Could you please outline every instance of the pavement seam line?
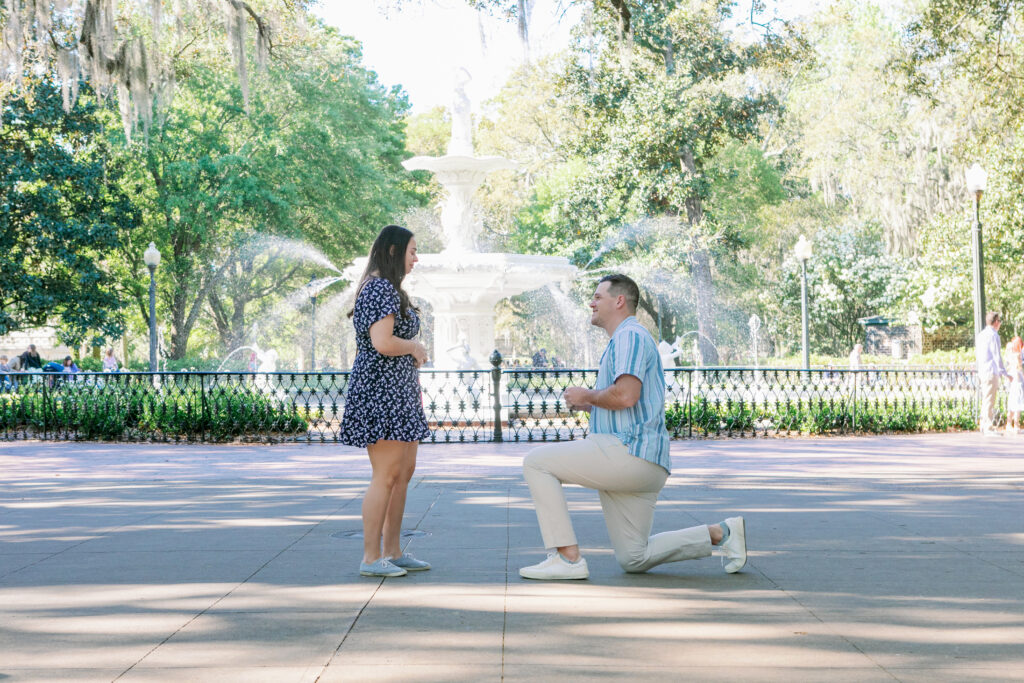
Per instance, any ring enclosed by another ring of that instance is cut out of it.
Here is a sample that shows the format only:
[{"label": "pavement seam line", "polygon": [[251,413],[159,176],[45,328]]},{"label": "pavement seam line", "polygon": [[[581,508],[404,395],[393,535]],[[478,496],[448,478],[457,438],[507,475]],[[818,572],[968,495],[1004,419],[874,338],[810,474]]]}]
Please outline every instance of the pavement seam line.
[{"label": "pavement seam line", "polygon": [[112,680],[117,681],[132,670],[168,641],[199,618],[208,612],[248,582],[272,562],[297,544],[328,519],[334,516],[357,498],[353,497],[346,500],[311,527],[304,533],[275,554],[229,591],[217,599],[205,608],[194,615],[177,629],[152,648],[130,666]]},{"label": "pavement seam line", "polygon": [[[314,681],[314,683],[318,682],[342,648],[345,642],[366,609],[382,586],[385,579],[382,577],[378,583],[377,587],[366,600],[351,623],[342,636],[341,640],[324,665]],[[417,530],[434,506],[435,506],[441,495],[441,490],[439,486],[434,498],[412,528]],[[426,477],[420,476],[413,488],[418,488],[423,482]],[[403,553],[412,541],[411,537],[403,549]]]},{"label": "pavement seam line", "polygon": [[748,562],[748,566],[754,569],[770,584],[802,609],[821,625],[825,629],[857,651],[881,671],[885,673],[894,680],[899,681],[897,677],[883,665],[876,661],[870,654],[866,652],[849,638],[830,627],[828,623],[817,614],[814,609],[806,605],[788,590],[782,587],[762,570],[758,568],[752,563]]},{"label": "pavement seam line", "polygon": [[506,641],[507,631],[507,624],[509,608],[509,568],[510,558],[511,536],[510,528],[511,522],[510,518],[511,504],[511,487],[508,487],[506,497],[506,548],[505,552],[506,556],[504,596],[503,613],[502,638],[501,655],[500,680],[504,682],[505,670]]}]

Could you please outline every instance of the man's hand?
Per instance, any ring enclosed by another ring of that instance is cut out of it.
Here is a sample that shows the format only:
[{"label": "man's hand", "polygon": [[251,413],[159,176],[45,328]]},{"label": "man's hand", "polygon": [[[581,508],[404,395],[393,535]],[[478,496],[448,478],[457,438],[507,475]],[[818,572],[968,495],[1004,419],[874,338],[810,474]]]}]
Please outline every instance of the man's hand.
[{"label": "man's hand", "polygon": [[572,386],[566,389],[564,393],[564,399],[567,405],[570,410],[585,410],[593,406],[590,400],[591,390],[582,387]]}]

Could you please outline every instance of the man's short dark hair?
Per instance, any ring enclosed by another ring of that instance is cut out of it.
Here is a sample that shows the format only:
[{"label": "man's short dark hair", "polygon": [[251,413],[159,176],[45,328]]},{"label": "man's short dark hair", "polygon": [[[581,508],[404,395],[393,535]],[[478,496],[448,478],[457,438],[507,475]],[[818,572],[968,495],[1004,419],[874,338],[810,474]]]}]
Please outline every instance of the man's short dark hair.
[{"label": "man's short dark hair", "polygon": [[635,313],[638,307],[639,297],[639,287],[631,278],[623,274],[617,273],[606,275],[600,279],[598,284],[605,282],[609,282],[609,292],[614,296],[624,295],[626,299],[626,303],[631,313]]},{"label": "man's short dark hair", "polygon": [[989,311],[986,316],[986,325],[990,326],[997,322],[997,321],[1001,320],[1001,316],[999,312],[993,311]]}]

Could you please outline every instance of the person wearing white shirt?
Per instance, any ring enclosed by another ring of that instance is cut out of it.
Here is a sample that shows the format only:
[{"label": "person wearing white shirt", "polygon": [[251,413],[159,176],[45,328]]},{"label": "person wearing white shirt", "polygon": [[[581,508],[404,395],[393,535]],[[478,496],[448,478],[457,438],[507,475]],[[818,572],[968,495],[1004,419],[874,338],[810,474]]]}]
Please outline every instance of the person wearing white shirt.
[{"label": "person wearing white shirt", "polygon": [[993,311],[986,314],[986,326],[976,337],[976,349],[977,371],[981,392],[980,426],[983,435],[999,435],[994,427],[995,405],[1001,377],[1012,379],[1004,367],[1001,355],[1001,342],[998,332],[1001,325],[1001,315]]}]

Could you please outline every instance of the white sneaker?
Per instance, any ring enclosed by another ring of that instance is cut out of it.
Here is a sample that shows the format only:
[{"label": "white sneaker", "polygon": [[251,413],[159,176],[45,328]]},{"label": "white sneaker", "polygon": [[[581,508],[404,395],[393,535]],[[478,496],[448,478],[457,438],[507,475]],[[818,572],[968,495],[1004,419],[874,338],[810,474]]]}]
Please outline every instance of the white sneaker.
[{"label": "white sneaker", "polygon": [[564,559],[557,551],[548,555],[547,559],[535,565],[521,568],[519,572],[522,578],[539,580],[567,580],[586,579],[590,576],[585,558],[581,557],[577,562],[571,563]]},{"label": "white sneaker", "polygon": [[725,519],[725,524],[729,527],[730,535],[727,541],[720,546],[724,554],[722,559],[725,572],[730,573],[737,573],[747,562],[747,552],[745,536],[745,523],[743,517],[733,517]]}]

